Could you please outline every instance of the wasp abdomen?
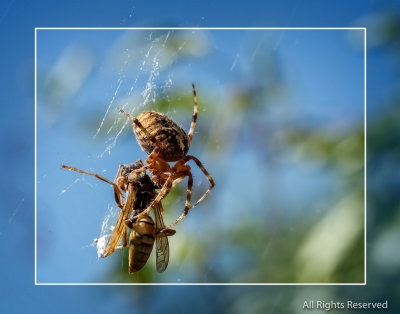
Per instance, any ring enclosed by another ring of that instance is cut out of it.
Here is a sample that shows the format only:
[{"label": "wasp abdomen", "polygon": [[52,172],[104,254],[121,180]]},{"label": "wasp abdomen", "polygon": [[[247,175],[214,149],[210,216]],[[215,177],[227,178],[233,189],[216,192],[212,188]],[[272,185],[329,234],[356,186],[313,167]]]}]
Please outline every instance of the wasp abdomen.
[{"label": "wasp abdomen", "polygon": [[154,244],[155,238],[154,236],[155,232],[154,221],[150,216],[146,214],[134,223],[130,236],[129,245],[129,271],[131,274],[136,272],[140,270],[146,263],[151,253]]},{"label": "wasp abdomen", "polygon": [[[189,147],[189,140],[188,136],[182,128],[180,127],[173,121],[165,115],[161,113],[153,111],[146,111],[139,115],[137,118],[143,126],[150,134],[153,137],[161,143],[162,147],[159,157],[169,162],[174,162],[184,157],[188,153]],[[136,124],[133,125],[133,130],[136,136],[138,142],[141,147],[147,154],[151,154],[155,147],[154,143],[152,142]]]}]

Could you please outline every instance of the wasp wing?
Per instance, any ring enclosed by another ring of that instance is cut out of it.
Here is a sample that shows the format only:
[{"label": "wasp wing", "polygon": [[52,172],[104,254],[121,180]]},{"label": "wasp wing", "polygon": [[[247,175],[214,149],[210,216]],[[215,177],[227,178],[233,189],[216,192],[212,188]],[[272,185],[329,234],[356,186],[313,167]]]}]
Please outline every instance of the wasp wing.
[{"label": "wasp wing", "polygon": [[129,219],[133,211],[133,207],[136,196],[136,190],[131,184],[128,189],[125,203],[117,221],[116,225],[115,225],[112,233],[109,238],[105,247],[103,255],[100,257],[106,257],[113,253],[117,247],[120,242],[122,236],[125,232],[126,229],[125,220]]},{"label": "wasp wing", "polygon": [[165,229],[162,215],[163,209],[160,201],[154,208],[155,223],[156,233],[156,270],[160,273],[164,272],[168,265],[169,259],[169,245],[168,238],[166,234],[157,235],[158,231]]}]

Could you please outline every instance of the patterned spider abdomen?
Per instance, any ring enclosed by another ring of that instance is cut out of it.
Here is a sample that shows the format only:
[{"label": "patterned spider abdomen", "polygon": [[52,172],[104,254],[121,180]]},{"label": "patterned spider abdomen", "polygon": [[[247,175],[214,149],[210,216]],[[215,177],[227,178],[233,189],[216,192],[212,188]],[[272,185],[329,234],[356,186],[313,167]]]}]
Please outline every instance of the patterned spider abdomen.
[{"label": "patterned spider abdomen", "polygon": [[[146,111],[139,115],[137,118],[142,125],[150,134],[153,137],[161,143],[162,147],[159,157],[168,162],[175,162],[187,155],[189,148],[189,140],[188,136],[182,128],[180,127],[173,121],[165,115],[161,113],[153,111]],[[133,130],[137,140],[142,149],[149,155],[155,149],[155,145],[136,124],[133,124]]]}]

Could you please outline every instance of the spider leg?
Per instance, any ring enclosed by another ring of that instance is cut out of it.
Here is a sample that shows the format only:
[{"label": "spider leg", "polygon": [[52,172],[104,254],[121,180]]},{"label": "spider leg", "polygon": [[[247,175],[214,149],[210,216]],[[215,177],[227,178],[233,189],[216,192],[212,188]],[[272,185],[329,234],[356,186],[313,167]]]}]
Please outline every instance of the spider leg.
[{"label": "spider leg", "polygon": [[194,84],[192,84],[194,100],[194,112],[192,118],[192,122],[188,133],[189,141],[189,147],[190,145],[192,140],[193,134],[197,119],[198,111],[197,101],[197,97],[195,88]]},{"label": "spider leg", "polygon": [[187,176],[188,177],[187,192],[185,207],[183,212],[175,222],[170,225],[159,232],[159,233],[163,233],[169,230],[179,222],[187,215],[189,210],[195,206],[190,207],[190,203],[193,183],[193,177],[190,171],[184,171],[180,173],[182,176],[178,179],[180,183],[183,178]]},{"label": "spider leg", "polygon": [[66,169],[89,175],[96,177],[96,178],[113,185],[114,189],[114,192],[116,196],[116,200],[118,207],[123,208],[124,201],[122,193],[119,186],[105,178],[97,174],[92,173],[88,172],[75,168],[64,165],[61,166],[61,167]]},{"label": "spider leg", "polygon": [[[176,230],[170,229],[169,230],[164,229],[163,230],[161,230],[155,234],[155,238],[159,238],[167,236],[173,236],[176,232]],[[165,230],[165,234],[164,231],[164,230]]]},{"label": "spider leg", "polygon": [[189,155],[188,154],[185,158],[186,162],[192,159],[204,174],[210,183],[210,187],[208,189],[198,201],[193,205],[190,207],[192,208],[196,206],[205,199],[205,198],[210,192],[215,185],[215,183],[213,179],[207,171],[202,164],[196,157]]},{"label": "spider leg", "polygon": [[174,180],[172,185],[171,189],[173,188],[182,181],[185,177],[183,176],[181,177],[180,177]]},{"label": "spider leg", "polygon": [[[116,202],[118,206],[118,207],[122,209],[123,199],[122,200],[122,204],[121,201],[120,196],[114,187],[114,195]],[[120,164],[115,178],[114,181],[115,184],[119,183],[118,182],[119,177],[120,179],[120,174],[121,170],[124,165]],[[121,190],[125,191],[125,187],[120,185],[117,186],[119,186]]]},{"label": "spider leg", "polygon": [[124,226],[122,238],[123,242],[122,245],[117,246],[115,249],[121,249],[127,247],[127,228],[125,227]]},{"label": "spider leg", "polygon": [[114,180],[114,183],[116,183],[118,178],[120,177],[120,173],[121,169],[124,165],[120,164],[118,168],[118,170],[116,176]]},{"label": "spider leg", "polygon": [[149,164],[145,165],[142,167],[138,169],[134,170],[135,171],[137,175],[147,170],[151,165],[152,164]]}]

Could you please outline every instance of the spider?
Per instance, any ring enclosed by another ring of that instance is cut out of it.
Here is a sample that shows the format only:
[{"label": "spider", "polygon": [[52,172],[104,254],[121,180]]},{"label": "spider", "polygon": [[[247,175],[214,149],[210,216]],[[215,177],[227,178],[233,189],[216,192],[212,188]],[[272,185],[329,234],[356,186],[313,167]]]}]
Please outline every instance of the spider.
[{"label": "spider", "polygon": [[[148,169],[151,175],[153,181],[160,189],[158,195],[146,209],[132,218],[138,218],[146,214],[153,208],[168,194],[171,189],[186,177],[188,177],[187,189],[185,207],[183,212],[176,221],[159,232],[165,232],[171,228],[184,218],[192,208],[196,206],[205,199],[215,185],[214,181],[202,164],[197,158],[188,154],[198,114],[197,97],[194,84],[192,84],[194,101],[194,111],[190,128],[188,134],[172,120],[165,115],[161,113],[153,111],[146,111],[140,114],[137,118],[119,108],[119,111],[132,120],[133,124],[133,131],[140,146],[149,155],[147,159],[143,162],[144,166],[136,171],[139,173]],[[185,164],[190,160],[194,161],[207,178],[210,183],[210,187],[195,204],[191,206],[191,197],[193,182],[193,178],[190,165]],[[176,162],[171,168],[169,162]]]}]

